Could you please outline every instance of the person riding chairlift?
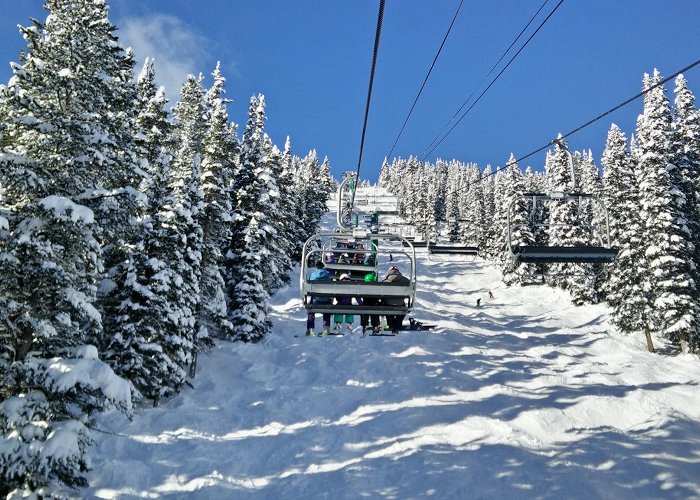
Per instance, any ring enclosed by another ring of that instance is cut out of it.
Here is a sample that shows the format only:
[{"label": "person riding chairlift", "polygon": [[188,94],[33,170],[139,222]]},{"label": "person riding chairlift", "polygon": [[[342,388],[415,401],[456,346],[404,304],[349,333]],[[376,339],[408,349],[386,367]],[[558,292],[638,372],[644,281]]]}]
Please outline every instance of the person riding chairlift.
[{"label": "person riding chairlift", "polygon": [[[391,266],[386,276],[381,282],[392,283],[408,286],[410,284],[410,280],[402,274],[397,266]],[[399,314],[395,315],[387,315],[386,317],[387,325],[393,334],[398,334],[401,328],[405,314]],[[381,300],[384,305],[395,306],[405,306],[405,300],[401,297],[386,297]]]}]

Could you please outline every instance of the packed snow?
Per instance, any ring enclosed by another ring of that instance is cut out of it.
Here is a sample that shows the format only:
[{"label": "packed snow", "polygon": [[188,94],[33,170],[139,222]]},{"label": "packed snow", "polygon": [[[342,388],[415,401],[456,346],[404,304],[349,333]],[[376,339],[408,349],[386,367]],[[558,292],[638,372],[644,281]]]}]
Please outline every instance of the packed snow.
[{"label": "packed snow", "polygon": [[679,355],[656,337],[657,354],[648,353],[643,335],[621,337],[609,323],[605,305],[572,306],[566,292],[541,286],[505,288],[493,264],[456,257],[446,262],[433,262],[419,252],[417,266],[419,283],[414,318],[438,325],[431,331],[405,331],[394,337],[362,337],[357,318],[352,335],[304,338],[305,316],[297,286],[298,276],[271,299],[273,330],[260,344],[222,343],[200,356],[199,369],[189,388],[159,407],[141,409],[131,421],[115,411],[98,420],[88,496],[99,498],[400,498],[700,498],[700,364],[696,355]]}]

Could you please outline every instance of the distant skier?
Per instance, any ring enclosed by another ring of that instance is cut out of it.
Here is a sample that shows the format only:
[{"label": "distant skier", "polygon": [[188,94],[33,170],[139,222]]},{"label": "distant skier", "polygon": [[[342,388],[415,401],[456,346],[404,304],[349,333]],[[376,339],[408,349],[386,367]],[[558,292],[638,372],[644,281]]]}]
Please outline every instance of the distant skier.
[{"label": "distant skier", "polygon": [[481,298],[477,298],[476,305],[477,303],[477,307],[480,307],[481,303]]},{"label": "distant skier", "polygon": [[488,291],[489,297],[489,299],[495,299],[495,298],[491,290]]}]

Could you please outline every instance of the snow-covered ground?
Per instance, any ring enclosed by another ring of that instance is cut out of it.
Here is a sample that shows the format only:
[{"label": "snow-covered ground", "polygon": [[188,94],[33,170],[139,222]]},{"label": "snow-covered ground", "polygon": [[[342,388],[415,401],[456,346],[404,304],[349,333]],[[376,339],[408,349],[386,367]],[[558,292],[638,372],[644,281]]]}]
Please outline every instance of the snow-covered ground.
[{"label": "snow-covered ground", "polygon": [[505,288],[496,269],[483,261],[434,263],[421,253],[418,262],[419,284],[415,317],[439,326],[430,332],[402,332],[398,337],[361,337],[358,331],[345,337],[304,338],[305,318],[296,283],[273,296],[273,331],[261,344],[221,343],[203,356],[193,386],[158,408],[142,409],[131,422],[116,412],[105,415],[97,424],[107,433],[98,433],[87,496],[101,498],[259,498],[282,499],[339,498],[700,498],[700,360],[694,355],[677,355],[655,339],[663,354],[648,354],[643,337],[622,337],[609,324],[605,306],[572,307],[566,293],[544,287]]}]

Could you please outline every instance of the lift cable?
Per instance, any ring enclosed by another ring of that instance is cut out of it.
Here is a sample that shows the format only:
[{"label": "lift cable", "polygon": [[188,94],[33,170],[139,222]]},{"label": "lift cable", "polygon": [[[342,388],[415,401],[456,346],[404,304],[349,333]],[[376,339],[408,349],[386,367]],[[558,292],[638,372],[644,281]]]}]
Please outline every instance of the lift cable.
[{"label": "lift cable", "polygon": [[481,94],[478,97],[472,104],[460,117],[455,123],[433,147],[428,152],[423,155],[422,160],[426,159],[449,135],[482,98],[485,94],[493,85],[528,44],[562,4],[565,0],[560,0],[559,2],[549,14],[515,54]]},{"label": "lift cable", "polygon": [[461,9],[464,0],[460,0],[460,2],[439,48],[426,75],[409,111],[387,157],[391,157],[398,142],[402,134],[424,88],[439,57],[444,46]]},{"label": "lift cable", "polygon": [[465,101],[449,120],[442,130],[433,140],[427,148],[431,148],[440,137],[448,128],[452,122],[459,114],[469,102],[479,89],[486,81],[515,45],[521,37],[534,21],[543,9],[549,0],[545,0],[518,35],[515,38],[508,48],[503,53],[498,60],[480,82],[472,91]]},{"label": "lift cable", "polygon": [[468,183],[459,189],[452,192],[461,192],[472,185],[498,173],[499,172],[505,170],[510,166],[533,156],[545,150],[551,146],[577,133],[610,114],[629,104],[653,90],[665,84],[679,75],[700,65],[700,58],[698,60],[677,71],[653,85],[647,88],[597,116],[557,138],[552,140],[543,146],[525,155],[510,162],[486,175],[481,174],[477,180]]},{"label": "lift cable", "polygon": [[[358,161],[356,172],[356,183],[359,182],[359,177],[363,153],[367,124],[370,106],[374,77],[375,72],[382,26],[385,2],[385,0],[380,0],[375,38],[372,63],[367,96],[365,112],[360,145]],[[351,206],[354,206],[354,201],[356,189],[352,189]]]}]

